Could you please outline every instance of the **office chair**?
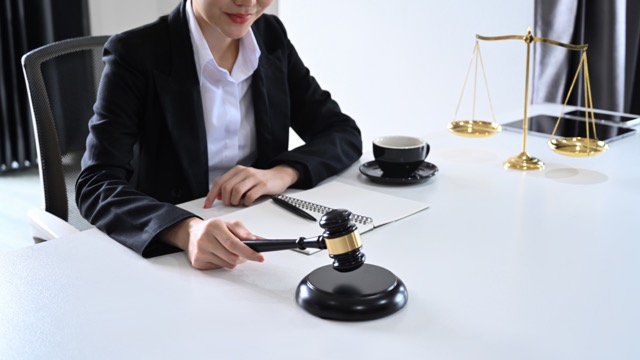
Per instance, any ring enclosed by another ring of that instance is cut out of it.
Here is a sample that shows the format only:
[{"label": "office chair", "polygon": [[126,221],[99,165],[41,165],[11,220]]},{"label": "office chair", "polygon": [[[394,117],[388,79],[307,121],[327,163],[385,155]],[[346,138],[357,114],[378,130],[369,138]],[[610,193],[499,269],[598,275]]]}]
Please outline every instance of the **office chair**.
[{"label": "office chair", "polygon": [[44,209],[30,209],[27,214],[32,227],[34,242],[39,242],[56,238],[90,228],[90,224],[82,218],[75,203],[75,182],[80,172],[80,162],[85,150],[85,144],[88,133],[88,122],[92,115],[99,82],[103,71],[102,49],[109,36],[89,36],[60,41],[37,48],[25,54],[22,58],[23,68],[31,107],[34,132],[39,163],[39,172],[44,201]]}]

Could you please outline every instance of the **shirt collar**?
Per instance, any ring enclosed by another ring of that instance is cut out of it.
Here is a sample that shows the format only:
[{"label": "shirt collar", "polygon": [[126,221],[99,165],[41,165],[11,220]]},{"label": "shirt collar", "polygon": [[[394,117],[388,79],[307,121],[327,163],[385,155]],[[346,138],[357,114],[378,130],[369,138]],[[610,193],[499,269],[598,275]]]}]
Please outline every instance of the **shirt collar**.
[{"label": "shirt collar", "polygon": [[257,68],[261,53],[251,27],[246,35],[240,39],[240,45],[238,57],[230,75],[226,70],[219,67],[216,63],[211,53],[193,12],[192,5],[192,1],[188,0],[186,6],[189,29],[193,48],[195,61],[199,79],[202,83],[203,68],[210,62],[218,72],[226,74],[228,78],[236,82],[242,81],[252,75]]}]

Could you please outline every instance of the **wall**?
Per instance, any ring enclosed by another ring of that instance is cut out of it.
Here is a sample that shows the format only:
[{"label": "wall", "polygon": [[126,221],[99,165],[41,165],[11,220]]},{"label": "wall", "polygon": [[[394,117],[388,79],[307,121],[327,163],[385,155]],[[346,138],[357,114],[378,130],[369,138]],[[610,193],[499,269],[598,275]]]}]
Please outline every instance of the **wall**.
[{"label": "wall", "polygon": [[107,1],[101,0],[88,0],[89,5],[91,28],[92,35],[110,35],[154,21],[160,16],[168,13],[177,6],[180,0],[111,0]]},{"label": "wall", "polygon": [[[378,135],[399,133],[426,135],[430,132],[444,129],[453,118],[475,42],[475,33],[488,36],[525,34],[528,27],[533,25],[533,1],[490,0],[480,1],[451,1],[409,0],[398,2],[375,0],[280,0],[278,11],[299,54],[323,87],[329,90],[344,110],[357,120],[363,131],[364,149],[369,150],[371,140]],[[524,106],[524,91],[526,46],[524,41],[505,41],[480,42],[492,103],[497,114]],[[478,86],[476,118],[490,118],[489,105],[483,83],[479,81]],[[471,119],[473,79],[471,75],[458,118]]]},{"label": "wall", "polygon": [[[173,10],[180,2],[180,0],[106,0],[88,0],[89,4],[91,27],[93,35],[110,35],[151,22]],[[275,0],[269,8],[269,12],[276,13],[278,9],[278,1]]]}]

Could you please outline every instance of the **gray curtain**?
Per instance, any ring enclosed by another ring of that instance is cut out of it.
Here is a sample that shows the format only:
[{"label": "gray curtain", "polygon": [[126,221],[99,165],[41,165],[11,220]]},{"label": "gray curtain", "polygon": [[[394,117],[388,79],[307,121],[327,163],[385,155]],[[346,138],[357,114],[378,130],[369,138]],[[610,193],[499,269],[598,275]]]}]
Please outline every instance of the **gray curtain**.
[{"label": "gray curtain", "polygon": [[[534,17],[534,36],[546,38],[573,44],[590,44],[587,52],[591,89],[595,108],[629,113],[640,114],[640,0],[535,0]],[[537,42],[534,48],[534,60],[532,84],[532,103],[550,102],[563,104],[580,61],[581,52]],[[569,101],[570,105],[584,106],[584,90],[581,77],[573,90]]]},{"label": "gray curtain", "polygon": [[52,42],[70,38],[89,35],[89,17],[87,0],[0,0],[0,175],[9,171],[23,169],[37,164],[35,144],[30,115],[30,108],[20,58],[28,51]]}]

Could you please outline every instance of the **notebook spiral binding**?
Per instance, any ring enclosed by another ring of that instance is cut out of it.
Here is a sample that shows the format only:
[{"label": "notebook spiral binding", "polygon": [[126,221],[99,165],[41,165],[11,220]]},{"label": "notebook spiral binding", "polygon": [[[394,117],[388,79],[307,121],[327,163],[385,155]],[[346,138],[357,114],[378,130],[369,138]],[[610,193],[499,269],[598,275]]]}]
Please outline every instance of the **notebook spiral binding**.
[{"label": "notebook spiral binding", "polygon": [[[307,201],[299,199],[285,195],[279,195],[277,197],[301,209],[321,214],[325,214],[330,211],[335,210],[329,207]],[[363,215],[353,214],[353,221],[360,224],[365,225],[369,224],[373,222],[373,218]]]}]

